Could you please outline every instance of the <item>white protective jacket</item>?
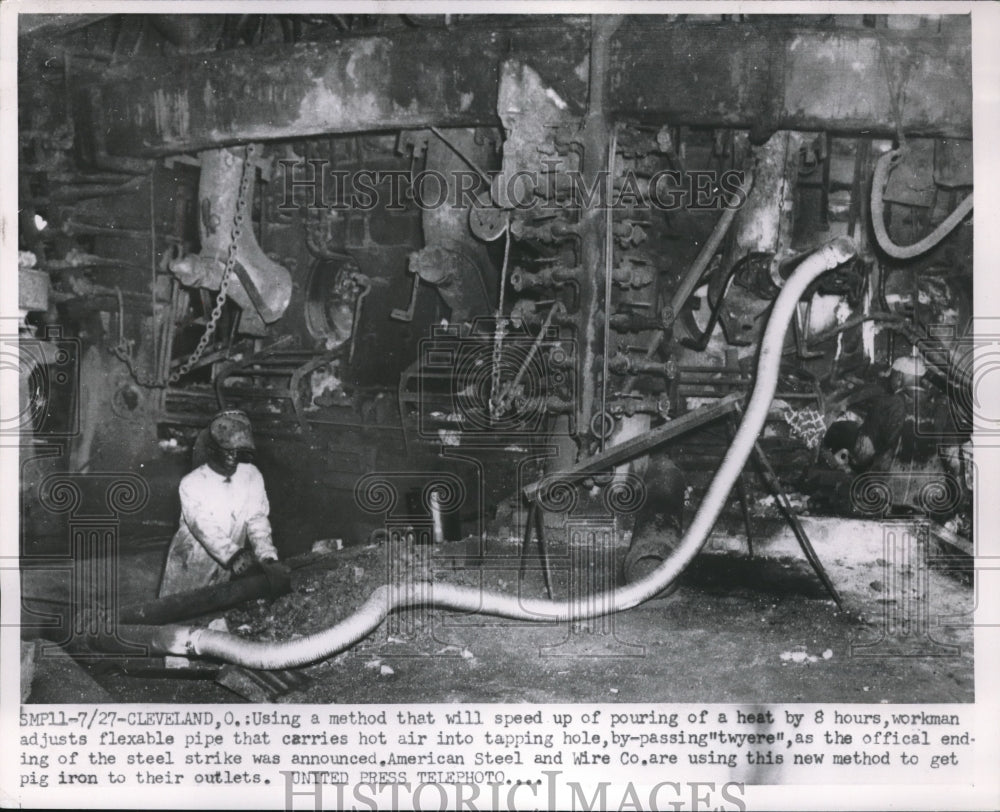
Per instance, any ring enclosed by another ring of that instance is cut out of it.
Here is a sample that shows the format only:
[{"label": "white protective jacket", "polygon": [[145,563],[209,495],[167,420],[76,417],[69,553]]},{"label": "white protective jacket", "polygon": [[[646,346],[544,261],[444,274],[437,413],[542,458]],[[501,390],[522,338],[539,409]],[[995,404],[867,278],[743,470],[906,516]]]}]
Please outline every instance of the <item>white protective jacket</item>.
[{"label": "white protective jacket", "polygon": [[179,489],[181,505],[180,525],[171,542],[158,595],[163,596],[225,582],[231,576],[225,565],[243,548],[248,539],[258,560],[277,559],[269,518],[269,505],[261,473],[254,465],[240,462],[235,473],[228,480],[204,463],[182,479]]}]

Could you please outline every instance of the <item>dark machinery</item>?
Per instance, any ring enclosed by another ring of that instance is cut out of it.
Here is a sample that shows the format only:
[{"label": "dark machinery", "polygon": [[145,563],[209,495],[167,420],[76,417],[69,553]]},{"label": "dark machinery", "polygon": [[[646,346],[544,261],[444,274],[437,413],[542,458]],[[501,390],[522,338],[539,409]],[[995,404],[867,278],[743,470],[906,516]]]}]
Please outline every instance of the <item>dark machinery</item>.
[{"label": "dark machinery", "polygon": [[[959,353],[971,315],[971,75],[968,19],[934,18],[898,31],[883,18],[788,18],[772,24],[718,17],[480,17],[468,14],[421,26],[394,16],[263,18],[252,32],[243,19],[151,15],[147,20],[100,18],[82,29],[25,27],[21,45],[26,99],[20,143],[23,248],[35,253],[22,278],[49,284],[48,320],[63,320],[81,340],[80,369],[94,383],[66,464],[78,470],[135,466],[153,442],[183,446],[220,405],[245,408],[262,436],[265,475],[287,487],[285,521],[349,524],[349,536],[366,539],[374,522],[357,504],[355,486],[369,471],[442,470],[459,461],[489,473],[458,510],[476,536],[501,503],[564,471],[575,487],[608,488],[629,474],[643,478],[660,504],[637,512],[626,572],[639,579],[653,536],[680,535],[684,487],[704,488],[719,427],[703,416],[725,417],[751,390],[765,326],[785,284],[831,239],[849,238],[856,251],[813,281],[794,307],[765,433],[754,450],[772,487],[794,480],[853,395],[887,374],[896,358],[923,354],[934,379],[915,417],[961,446],[970,427],[948,407],[968,388]],[[317,485],[331,497],[304,510],[301,495]],[[672,441],[651,460],[646,444],[659,431]],[[287,458],[311,461],[301,482]],[[642,454],[615,456],[633,442]]]}]

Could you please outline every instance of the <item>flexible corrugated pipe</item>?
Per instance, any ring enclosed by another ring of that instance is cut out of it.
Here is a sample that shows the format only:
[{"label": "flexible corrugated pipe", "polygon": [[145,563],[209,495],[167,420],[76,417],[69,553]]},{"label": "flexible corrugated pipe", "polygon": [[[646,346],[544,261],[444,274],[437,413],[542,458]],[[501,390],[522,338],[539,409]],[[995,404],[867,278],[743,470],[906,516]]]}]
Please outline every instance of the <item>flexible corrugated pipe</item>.
[{"label": "flexible corrugated pipe", "polygon": [[881,249],[888,255],[897,259],[909,259],[920,255],[934,247],[964,219],[973,208],[973,196],[971,192],[942,223],[930,234],[919,241],[908,246],[897,246],[889,236],[885,225],[884,214],[884,192],[890,170],[906,152],[903,147],[884,154],[877,163],[873,178],[871,197],[871,212],[875,237]]},{"label": "flexible corrugated pipe", "polygon": [[642,580],[602,595],[589,595],[565,602],[526,598],[440,582],[421,584],[407,595],[399,587],[379,586],[354,614],[330,628],[302,638],[280,642],[247,640],[231,634],[202,628],[175,626],[121,628],[123,638],[147,641],[159,653],[210,656],[255,669],[284,669],[323,659],[349,647],[374,631],[392,610],[417,604],[530,621],[551,622],[580,620],[634,607],[662,592],[681,573],[703,546],[763,427],[777,384],[785,335],[797,303],[813,279],[847,261],[856,251],[852,241],[843,236],[824,245],[798,266],[776,300],[761,342],[755,385],[738,430],[690,526],[673,555]]}]

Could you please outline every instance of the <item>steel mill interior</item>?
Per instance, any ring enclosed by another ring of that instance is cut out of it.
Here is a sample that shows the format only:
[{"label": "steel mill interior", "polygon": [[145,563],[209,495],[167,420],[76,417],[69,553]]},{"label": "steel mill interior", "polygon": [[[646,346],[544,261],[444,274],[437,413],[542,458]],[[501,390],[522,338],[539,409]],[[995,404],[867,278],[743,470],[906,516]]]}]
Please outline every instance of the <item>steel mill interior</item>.
[{"label": "steel mill interior", "polygon": [[810,701],[966,702],[974,699],[972,633],[974,524],[971,18],[965,15],[22,14],[18,26],[18,323],[5,326],[21,378],[19,423],[22,695],[27,702]]}]

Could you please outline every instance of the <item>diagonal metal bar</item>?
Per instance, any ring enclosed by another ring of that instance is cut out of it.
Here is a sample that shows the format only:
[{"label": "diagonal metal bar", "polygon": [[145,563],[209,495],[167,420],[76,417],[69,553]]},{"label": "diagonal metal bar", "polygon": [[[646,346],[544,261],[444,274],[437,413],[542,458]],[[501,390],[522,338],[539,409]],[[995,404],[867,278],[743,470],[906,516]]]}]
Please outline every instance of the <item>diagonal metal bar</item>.
[{"label": "diagonal metal bar", "polygon": [[758,442],[754,443],[754,455],[761,468],[765,482],[775,497],[776,502],[784,515],[807,559],[821,581],[841,611],[845,608],[843,602],[816,553],[780,482],[768,458]]},{"label": "diagonal metal bar", "polygon": [[[554,473],[559,477],[570,480],[582,478],[594,473],[606,471],[616,466],[647,454],[656,447],[695,428],[732,413],[738,409],[745,395],[738,393],[725,396],[717,403],[694,410],[645,433],[588,458],[566,469]],[[546,476],[525,486],[523,492],[526,498],[532,502],[537,498]]]}]

